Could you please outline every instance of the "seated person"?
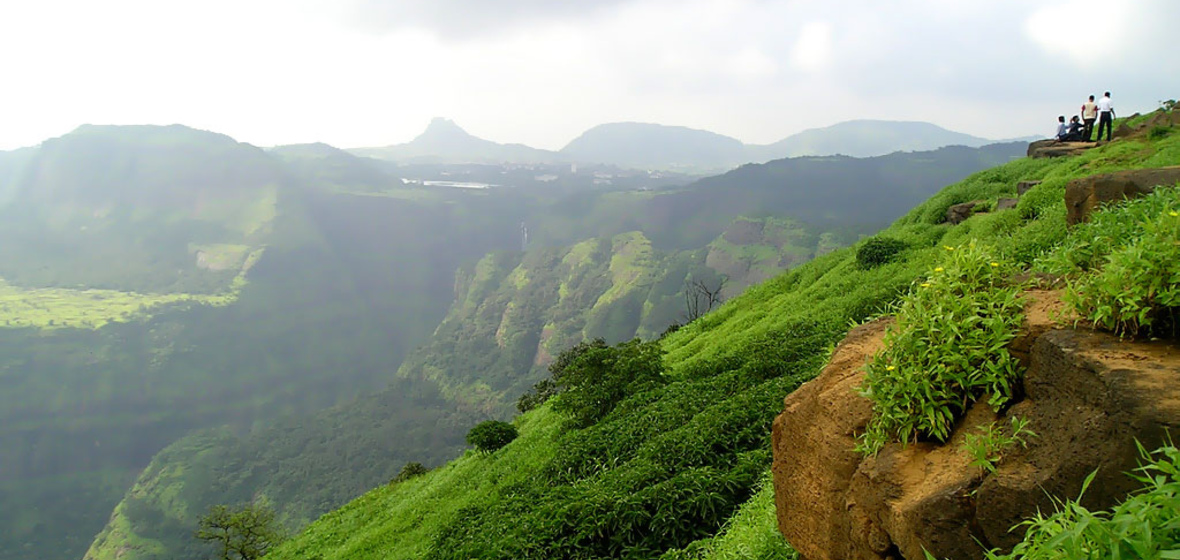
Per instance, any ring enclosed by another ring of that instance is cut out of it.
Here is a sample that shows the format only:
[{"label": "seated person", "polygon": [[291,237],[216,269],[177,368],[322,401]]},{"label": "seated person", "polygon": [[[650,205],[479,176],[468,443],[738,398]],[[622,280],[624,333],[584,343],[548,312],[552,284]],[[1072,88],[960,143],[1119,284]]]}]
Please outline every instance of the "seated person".
[{"label": "seated person", "polygon": [[1072,118],[1064,136],[1059,138],[1061,141],[1074,142],[1079,142],[1084,140],[1084,125],[1082,125],[1077,116],[1072,117]]},{"label": "seated person", "polygon": [[1065,121],[1065,116],[1059,116],[1057,130],[1055,135],[1055,139],[1059,141],[1064,141],[1065,136],[1068,134],[1068,127]]}]

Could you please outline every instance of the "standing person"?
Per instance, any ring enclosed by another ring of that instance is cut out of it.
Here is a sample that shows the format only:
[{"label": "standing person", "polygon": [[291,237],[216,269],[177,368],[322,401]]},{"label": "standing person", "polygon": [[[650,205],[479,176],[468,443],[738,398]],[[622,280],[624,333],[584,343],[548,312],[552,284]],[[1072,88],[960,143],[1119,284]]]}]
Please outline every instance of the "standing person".
[{"label": "standing person", "polygon": [[1097,136],[1096,140],[1101,140],[1104,128],[1106,132],[1106,140],[1110,141],[1113,128],[1113,119],[1115,115],[1114,109],[1110,97],[1110,92],[1105,92],[1103,97],[1098,101],[1099,119]]},{"label": "standing person", "polygon": [[1098,115],[1098,107],[1095,101],[1095,95],[1090,95],[1087,101],[1081,107],[1081,114],[1084,125],[1084,139],[1087,143],[1091,141],[1095,121]]}]

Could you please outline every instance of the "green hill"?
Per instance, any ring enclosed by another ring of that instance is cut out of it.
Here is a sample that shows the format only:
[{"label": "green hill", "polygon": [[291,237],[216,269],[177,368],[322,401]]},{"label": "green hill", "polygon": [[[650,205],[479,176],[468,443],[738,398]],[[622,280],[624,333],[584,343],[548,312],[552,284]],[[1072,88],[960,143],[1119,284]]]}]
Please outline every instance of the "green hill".
[{"label": "green hill", "polygon": [[[649,343],[664,353],[659,381],[631,387],[612,400],[604,416],[580,428],[558,409],[574,405],[569,392],[514,420],[521,437],[490,455],[473,451],[421,477],[380,487],[322,518],[267,557],[275,559],[520,558],[792,558],[793,553],[777,533],[767,478],[771,419],[781,409],[783,396],[816,373],[849,325],[877,314],[940,263],[949,250],[973,242],[987,244],[1004,262],[1026,266],[1067,239],[1063,190],[1069,179],[1114,170],[1180,164],[1180,136],[1166,132],[1122,140],[1071,158],[1015,161],[974,175],[935,194],[878,235],[902,241],[905,248],[888,263],[858,263],[856,248],[838,250],[753,288],[708,315],[663,338]],[[956,203],[1016,195],[1017,181],[1043,181],[1020,199],[1016,209],[977,215],[958,225],[945,224],[946,209]],[[620,346],[611,351],[617,364],[630,358],[633,346]]]},{"label": "green hill", "polygon": [[901,151],[926,151],[954,145],[980,147],[996,141],[948,130],[930,123],[910,121],[855,120],[838,123],[827,127],[805,130],[768,145],[750,147],[751,161],[764,161],[788,157],[833,155],[838,154],[856,157],[870,157]]},{"label": "green hill", "polygon": [[117,127],[85,125],[67,135],[46,141],[28,153],[24,162],[6,179],[7,203],[0,207],[0,234],[7,242],[0,245],[0,277],[19,287],[98,288],[149,293],[216,293],[228,290],[233,279],[266,244],[275,216],[281,176],[275,162],[259,149],[239,143],[226,136],[176,125],[165,127]]},{"label": "green hill", "polygon": [[[110,558],[121,550],[124,558],[199,558],[191,538],[195,517],[214,503],[243,501],[265,494],[292,525],[302,525],[369,488],[389,480],[404,463],[414,461],[436,466],[462,451],[462,436],[472,423],[487,417],[508,417],[518,396],[543,376],[549,361],[564,347],[596,336],[619,342],[640,333],[651,335],[684,318],[684,280],[690,276],[716,282],[718,273],[706,265],[706,255],[718,253],[716,248],[666,253],[655,250],[641,232],[629,232],[609,238],[587,240],[570,247],[490,254],[456,274],[455,301],[427,344],[408,355],[390,386],[378,393],[302,420],[290,419],[241,438],[228,433],[204,433],[182,439],[156,456],[118,507],[88,553],[88,558]],[[746,233],[754,223],[762,236],[733,237],[724,250],[775,254],[750,270],[787,266],[818,251],[821,236],[785,221],[740,219],[731,230]],[[746,287],[748,274],[730,279],[735,291]]]},{"label": "green hill", "polygon": [[[127,527],[185,551],[192,512],[215,500],[241,500],[259,493],[273,497],[296,526],[386,480],[407,460],[438,464],[459,451],[459,437],[473,421],[510,410],[517,394],[543,375],[546,361],[582,336],[603,336],[613,341],[656,334],[684,315],[684,279],[731,278],[725,295],[854,239],[864,215],[884,223],[903,211],[889,206],[817,228],[808,221],[843,163],[819,161],[806,189],[783,176],[763,184],[741,181],[659,190],[584,188],[558,185],[480,190],[421,188],[387,182],[389,167],[321,145],[285,147],[266,152],[215,133],[172,127],[87,127],[34,148],[0,153],[0,251],[6,255],[0,280],[0,377],[6,384],[0,406],[0,560],[80,557],[109,519],[112,530],[96,547],[117,550]],[[885,181],[870,173],[858,175],[843,191],[933,192],[941,166],[958,178],[1008,155],[981,153],[960,159],[937,153],[893,164],[914,169],[915,184]],[[456,290],[488,252],[503,260],[484,292],[465,292],[480,313],[447,312]],[[480,354],[440,357],[450,343]],[[519,254],[522,221],[530,230],[529,252]],[[225,486],[206,493],[203,481],[216,479]],[[468,368],[487,366],[485,381]]]},{"label": "green hill", "polygon": [[681,169],[699,172],[724,170],[745,162],[745,146],[738,140],[711,132],[683,127],[631,122],[598,125],[586,131],[563,147],[559,153],[573,161],[609,163],[626,167],[665,169]]}]

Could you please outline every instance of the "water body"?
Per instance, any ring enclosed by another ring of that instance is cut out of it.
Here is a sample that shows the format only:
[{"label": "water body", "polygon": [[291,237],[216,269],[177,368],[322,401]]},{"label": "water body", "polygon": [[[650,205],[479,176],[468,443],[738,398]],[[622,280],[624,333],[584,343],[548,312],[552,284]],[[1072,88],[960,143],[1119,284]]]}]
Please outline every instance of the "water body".
[{"label": "water body", "polygon": [[490,184],[475,182],[443,181],[425,180],[420,182],[425,186],[434,186],[458,188],[467,188],[480,189],[498,186]]}]

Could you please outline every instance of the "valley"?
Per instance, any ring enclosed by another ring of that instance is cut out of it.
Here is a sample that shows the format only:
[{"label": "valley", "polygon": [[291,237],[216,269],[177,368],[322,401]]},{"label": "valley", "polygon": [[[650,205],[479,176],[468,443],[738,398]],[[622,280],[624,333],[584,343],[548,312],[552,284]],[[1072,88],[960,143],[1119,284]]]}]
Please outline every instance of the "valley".
[{"label": "valley", "polygon": [[[517,397],[543,376],[550,360],[568,346],[595,336],[613,341],[656,336],[685,317],[685,284],[690,278],[725,286],[725,298],[874,231],[947,182],[1022,154],[1023,145],[958,148],[869,159],[819,158],[773,162],[702,180],[680,174],[591,165],[385,164],[321,144],[260,150],[220,135],[176,127],[85,127],[67,136],[0,157],[4,253],[0,376],[9,388],[0,399],[0,495],[8,506],[0,514],[0,558],[153,558],[199,558],[191,533],[195,518],[210,505],[267,496],[295,528],[390,478],[409,460],[437,466],[461,452],[464,431],[480,419],[510,417]],[[831,206],[851,196],[880,197],[853,214]],[[479,189],[415,186],[414,180],[505,185]],[[522,249],[521,223],[530,231]]]}]

